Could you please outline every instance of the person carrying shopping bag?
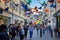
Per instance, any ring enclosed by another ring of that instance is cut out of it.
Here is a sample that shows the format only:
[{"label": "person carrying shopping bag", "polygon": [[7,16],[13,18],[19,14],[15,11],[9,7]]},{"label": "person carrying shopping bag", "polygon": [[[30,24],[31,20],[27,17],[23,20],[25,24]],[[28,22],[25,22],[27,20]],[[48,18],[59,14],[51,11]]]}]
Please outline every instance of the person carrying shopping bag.
[{"label": "person carrying shopping bag", "polygon": [[17,26],[17,34],[19,34],[20,38],[20,40],[23,40],[24,38],[24,31],[22,27],[21,26]]},{"label": "person carrying shopping bag", "polygon": [[13,40],[15,40],[16,30],[16,26],[13,24],[12,23],[9,29],[9,35],[11,36],[11,40],[15,39]]}]

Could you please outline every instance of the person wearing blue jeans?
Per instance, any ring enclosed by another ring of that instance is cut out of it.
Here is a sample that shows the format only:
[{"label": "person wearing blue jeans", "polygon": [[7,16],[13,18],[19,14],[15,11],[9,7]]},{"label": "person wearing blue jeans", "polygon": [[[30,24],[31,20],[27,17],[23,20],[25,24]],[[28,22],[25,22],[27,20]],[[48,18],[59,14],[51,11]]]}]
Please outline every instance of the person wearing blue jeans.
[{"label": "person wearing blue jeans", "polygon": [[45,34],[45,29],[43,29],[43,34]]},{"label": "person wearing blue jeans", "polygon": [[33,30],[35,29],[31,26],[29,27],[30,39],[31,39],[33,35]]},{"label": "person wearing blue jeans", "polygon": [[33,35],[34,27],[32,22],[29,23],[29,27],[28,30],[29,28],[30,40],[31,40]]},{"label": "person wearing blue jeans", "polygon": [[40,29],[40,37],[42,37],[42,29]]},{"label": "person wearing blue jeans", "polygon": [[32,38],[33,32],[34,31],[30,31],[30,38]]},{"label": "person wearing blue jeans", "polygon": [[30,23],[29,26],[29,30],[30,36],[30,40],[32,39],[34,28],[32,23]]}]

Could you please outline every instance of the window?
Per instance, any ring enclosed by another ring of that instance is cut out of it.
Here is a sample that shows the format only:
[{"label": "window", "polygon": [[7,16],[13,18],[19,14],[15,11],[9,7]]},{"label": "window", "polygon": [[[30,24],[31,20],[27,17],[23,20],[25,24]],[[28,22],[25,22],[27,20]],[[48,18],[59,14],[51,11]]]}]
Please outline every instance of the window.
[{"label": "window", "polygon": [[60,16],[58,16],[58,27],[60,27]]}]

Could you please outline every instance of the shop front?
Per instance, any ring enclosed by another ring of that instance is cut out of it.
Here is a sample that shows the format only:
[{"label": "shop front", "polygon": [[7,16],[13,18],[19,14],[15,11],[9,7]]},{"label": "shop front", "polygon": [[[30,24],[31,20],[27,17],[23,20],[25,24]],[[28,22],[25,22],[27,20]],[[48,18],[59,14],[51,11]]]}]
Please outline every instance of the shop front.
[{"label": "shop front", "polygon": [[60,10],[56,11],[58,12],[55,12],[54,16],[56,19],[56,27],[58,31],[58,37],[60,37]]},{"label": "shop front", "polygon": [[7,26],[10,22],[10,17],[5,17],[7,16],[0,15],[0,20],[4,21],[3,22],[3,24],[7,24]]},{"label": "shop front", "polygon": [[60,37],[60,16],[56,17],[58,18],[58,37]]},{"label": "shop front", "polygon": [[17,25],[19,20],[15,20],[15,24]]}]

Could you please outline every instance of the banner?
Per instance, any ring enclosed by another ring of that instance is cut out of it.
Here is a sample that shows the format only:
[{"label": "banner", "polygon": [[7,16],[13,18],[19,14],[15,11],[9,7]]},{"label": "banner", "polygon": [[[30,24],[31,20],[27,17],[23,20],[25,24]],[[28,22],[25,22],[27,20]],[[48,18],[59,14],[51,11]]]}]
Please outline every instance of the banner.
[{"label": "banner", "polygon": [[60,3],[60,0],[57,0],[58,3]]},{"label": "banner", "polygon": [[41,5],[46,7],[47,5],[45,0],[43,3],[38,2],[40,3],[38,4],[42,4]]},{"label": "banner", "polygon": [[53,3],[49,6],[55,8],[56,8],[56,1],[55,3]]},{"label": "banner", "polygon": [[26,0],[26,3],[30,5],[30,3],[33,1],[30,0]]},{"label": "banner", "polygon": [[45,9],[46,14],[48,11],[49,13],[49,9]]},{"label": "banner", "polygon": [[8,2],[12,0],[10,0],[2,0],[7,3]]},{"label": "banner", "polygon": [[23,8],[27,11],[28,11],[28,7],[27,4],[21,3],[23,4],[21,4]]},{"label": "banner", "polygon": [[9,7],[5,8],[5,11],[8,11],[9,9]]},{"label": "banner", "polygon": [[42,9],[42,6],[38,8],[38,9]]},{"label": "banner", "polygon": [[53,3],[55,1],[53,0],[48,0],[48,2]]}]

